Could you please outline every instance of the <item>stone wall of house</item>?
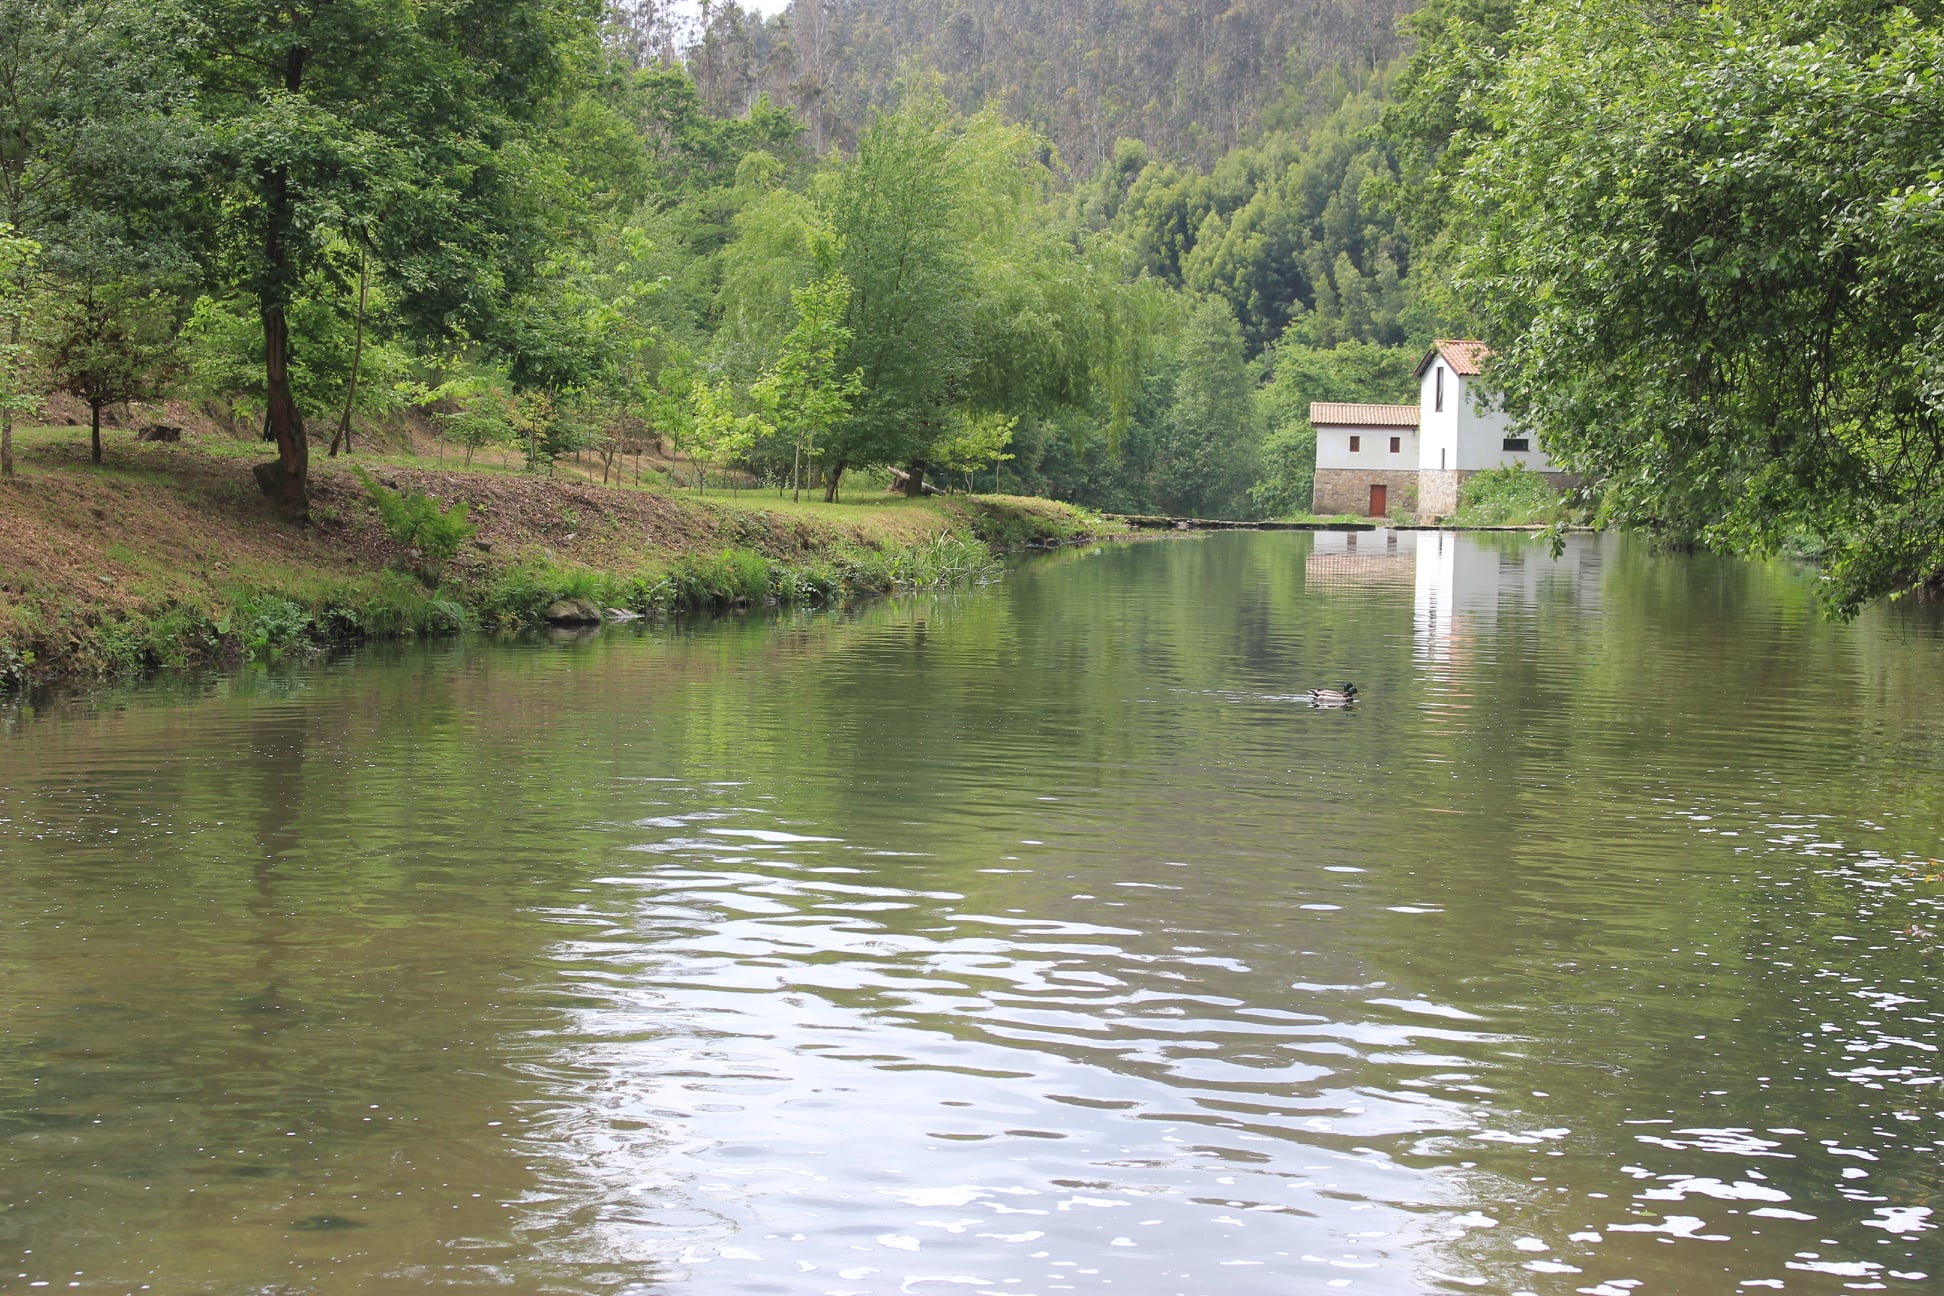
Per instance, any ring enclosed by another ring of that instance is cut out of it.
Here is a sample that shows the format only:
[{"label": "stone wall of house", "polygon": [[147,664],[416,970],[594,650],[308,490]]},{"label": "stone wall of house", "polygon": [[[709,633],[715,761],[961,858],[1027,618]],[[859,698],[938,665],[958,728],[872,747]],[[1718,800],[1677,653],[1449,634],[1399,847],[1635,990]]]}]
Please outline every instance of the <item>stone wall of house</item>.
[{"label": "stone wall of house", "polygon": [[1366,516],[1370,501],[1370,489],[1374,484],[1387,487],[1387,508],[1392,511],[1401,510],[1414,515],[1420,511],[1420,473],[1416,470],[1356,469],[1318,469],[1314,475],[1312,511],[1320,515],[1348,514]]}]

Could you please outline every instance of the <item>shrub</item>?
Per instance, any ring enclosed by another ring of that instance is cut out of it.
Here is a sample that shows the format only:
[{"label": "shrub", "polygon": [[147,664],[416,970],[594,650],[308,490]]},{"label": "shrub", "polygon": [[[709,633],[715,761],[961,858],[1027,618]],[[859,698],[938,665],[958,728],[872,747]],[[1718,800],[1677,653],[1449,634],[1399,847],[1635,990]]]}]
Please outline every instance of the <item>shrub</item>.
[{"label": "shrub", "polygon": [[491,403],[482,403],[477,406],[434,416],[442,423],[442,437],[465,448],[465,463],[470,464],[475,452],[483,448],[512,442],[516,435],[512,422],[502,407]]},{"label": "shrub", "polygon": [[821,563],[807,568],[782,568],[775,573],[775,596],[782,602],[790,604],[811,604],[832,602],[841,596],[844,586],[842,573],[832,564]]},{"label": "shrub", "polygon": [[475,534],[477,527],[468,520],[468,506],[463,500],[443,509],[422,491],[396,492],[378,483],[361,467],[356,472],[368,496],[377,508],[386,531],[395,541],[416,551],[421,557],[420,567],[423,574],[430,576],[456,556],[461,545]]},{"label": "shrub", "polygon": [[428,592],[416,578],[398,573],[383,573],[375,580],[366,579],[329,589],[317,597],[316,624],[326,637],[338,640],[447,632],[465,629],[469,619],[463,605],[437,591]]},{"label": "shrub", "polygon": [[542,621],[546,607],[558,599],[586,599],[604,606],[625,606],[644,613],[655,610],[654,584],[637,577],[620,577],[581,567],[564,566],[541,560],[529,560],[500,569],[478,600],[483,619],[490,624],[509,627]]},{"label": "shrub", "polygon": [[985,583],[997,577],[1003,569],[990,548],[981,541],[945,534],[914,548],[890,551],[858,550],[845,556],[844,585],[853,592],[869,594],[889,592],[894,589],[921,589]]},{"label": "shrub", "polygon": [[711,556],[684,558],[671,569],[668,578],[674,606],[696,609],[763,601],[772,596],[774,589],[769,560],[749,550],[728,549]]},{"label": "shrub", "polygon": [[300,604],[276,594],[255,594],[235,606],[230,615],[215,624],[220,635],[236,635],[247,657],[273,661],[285,651],[305,643],[314,624],[311,612]]},{"label": "shrub", "polygon": [[1500,525],[1510,526],[1544,524],[1558,520],[1562,512],[1562,498],[1541,475],[1518,464],[1479,472],[1465,481],[1461,490],[1459,508],[1448,520],[1459,525],[1487,526]]}]

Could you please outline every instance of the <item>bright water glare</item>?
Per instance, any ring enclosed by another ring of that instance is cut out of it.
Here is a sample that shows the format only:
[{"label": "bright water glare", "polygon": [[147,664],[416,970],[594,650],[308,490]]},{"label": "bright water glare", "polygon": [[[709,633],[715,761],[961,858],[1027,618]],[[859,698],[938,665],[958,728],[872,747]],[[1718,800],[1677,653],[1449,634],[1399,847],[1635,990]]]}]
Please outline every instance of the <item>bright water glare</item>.
[{"label": "bright water glare", "polygon": [[[825,613],[387,652],[13,711],[0,751],[0,1291],[741,1293],[1580,1294],[1944,1291],[1938,967],[1944,956],[1944,716],[1936,706],[1944,635],[1924,610],[1883,609],[1848,627],[1818,621],[1810,576],[1585,538],[1556,560],[1525,536],[1242,534],[1120,545],[1022,567],[992,588]],[[1313,710],[1302,691],[1354,680],[1355,708]]]}]

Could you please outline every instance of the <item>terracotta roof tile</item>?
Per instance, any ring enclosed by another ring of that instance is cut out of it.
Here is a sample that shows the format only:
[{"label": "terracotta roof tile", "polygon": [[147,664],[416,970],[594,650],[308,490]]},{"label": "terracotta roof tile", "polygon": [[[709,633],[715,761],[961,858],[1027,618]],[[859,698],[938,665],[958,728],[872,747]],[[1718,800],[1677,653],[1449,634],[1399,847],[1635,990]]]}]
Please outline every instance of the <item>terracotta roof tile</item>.
[{"label": "terracotta roof tile", "polygon": [[1415,429],[1419,426],[1419,409],[1418,405],[1315,402],[1308,407],[1311,425],[1383,427]]},{"label": "terracotta roof tile", "polygon": [[1427,353],[1417,369],[1418,375],[1422,375],[1434,357],[1442,358],[1455,374],[1467,376],[1476,376],[1482,373],[1482,362],[1493,353],[1488,345],[1479,340],[1439,339],[1434,342],[1432,350]]}]

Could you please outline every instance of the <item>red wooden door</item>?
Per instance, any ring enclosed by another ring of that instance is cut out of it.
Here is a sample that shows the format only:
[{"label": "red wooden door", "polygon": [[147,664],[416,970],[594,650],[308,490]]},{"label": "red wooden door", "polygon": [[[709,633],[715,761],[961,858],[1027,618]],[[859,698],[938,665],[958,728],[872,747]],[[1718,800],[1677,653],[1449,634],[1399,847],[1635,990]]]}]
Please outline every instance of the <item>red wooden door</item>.
[{"label": "red wooden door", "polygon": [[1388,512],[1387,505],[1387,485],[1374,484],[1370,486],[1369,516],[1376,517],[1386,516]]}]

